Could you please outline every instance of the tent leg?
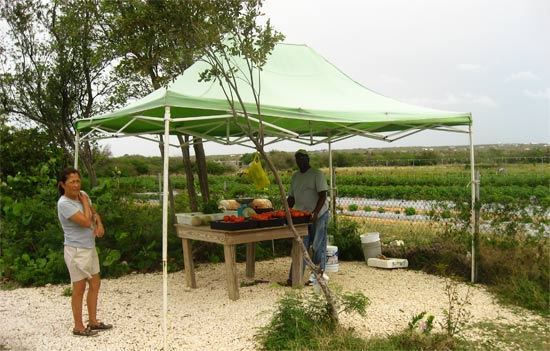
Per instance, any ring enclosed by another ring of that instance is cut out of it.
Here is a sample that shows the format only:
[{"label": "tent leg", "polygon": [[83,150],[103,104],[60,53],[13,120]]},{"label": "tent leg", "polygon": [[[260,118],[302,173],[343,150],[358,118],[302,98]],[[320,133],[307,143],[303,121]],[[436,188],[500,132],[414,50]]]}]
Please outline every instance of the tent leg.
[{"label": "tent leg", "polygon": [[476,182],[475,173],[474,147],[473,140],[473,135],[472,126],[470,123],[469,128],[470,154],[471,183],[471,225],[470,225],[472,237],[471,260],[471,282],[475,283],[477,279],[476,275],[477,269],[477,259],[476,255],[477,249],[477,243],[475,229],[475,224],[476,190],[477,186]]},{"label": "tent leg", "polygon": [[337,220],[336,219],[336,213],[335,182],[333,164],[332,153],[331,142],[328,142],[329,157],[329,161],[330,183],[330,202],[331,216],[333,221]]},{"label": "tent leg", "polygon": [[168,350],[167,339],[167,307],[168,303],[167,298],[167,292],[168,288],[167,283],[167,242],[168,220],[168,190],[169,150],[170,110],[170,106],[165,106],[164,125],[165,125],[164,138],[163,183],[163,198],[162,209],[163,213],[162,218],[162,254],[163,276],[163,347],[165,351]]}]

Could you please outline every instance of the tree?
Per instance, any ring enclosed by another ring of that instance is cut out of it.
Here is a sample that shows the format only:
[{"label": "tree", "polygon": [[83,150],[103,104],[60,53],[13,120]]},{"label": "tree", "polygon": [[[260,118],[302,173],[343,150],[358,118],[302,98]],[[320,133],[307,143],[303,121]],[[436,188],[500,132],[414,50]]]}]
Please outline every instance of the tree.
[{"label": "tree", "polygon": [[[168,84],[195,62],[201,49],[208,44],[208,39],[201,41],[193,35],[193,28],[205,15],[206,1],[175,0],[171,1],[113,1],[107,0],[102,2],[102,7],[104,34],[109,47],[120,59],[116,69],[117,74],[127,79],[136,79],[142,83],[148,78],[150,85],[146,92],[158,89]],[[204,148],[200,138],[194,138],[192,143],[195,153],[197,165],[197,171],[203,202],[209,201],[209,191]],[[191,208],[197,209],[196,195],[189,151],[189,141],[186,135],[186,144],[181,143],[182,138],[179,137]],[[143,96],[143,91],[139,92],[135,90],[127,90],[129,97]],[[161,145],[163,142],[162,135],[159,135]]]},{"label": "tree", "polygon": [[[58,148],[55,144],[51,142],[47,134],[37,128],[24,129],[20,129],[6,125],[4,119],[0,117],[0,158],[1,162],[0,173],[0,181],[6,182],[8,176],[14,176],[19,173],[31,176],[33,167],[50,162],[59,165],[59,168],[63,166],[62,150]],[[49,176],[56,177],[55,172]]]},{"label": "tree", "polygon": [[[201,74],[201,79],[208,80],[216,80],[222,88],[230,105],[234,123],[240,127],[242,133],[246,135],[266,162],[275,177],[286,213],[287,221],[296,239],[300,244],[302,253],[308,265],[315,273],[325,296],[333,321],[338,322],[338,314],[332,294],[326,282],[322,277],[322,270],[313,264],[305,247],[292,222],[284,188],[281,179],[275,166],[264,149],[261,104],[261,70],[266,62],[268,56],[278,42],[284,39],[283,35],[274,30],[269,21],[264,25],[258,24],[258,19],[261,15],[262,0],[235,0],[221,2],[209,2],[210,8],[209,15],[200,26],[195,27],[195,31],[201,35],[214,39],[211,45],[205,48],[203,59],[212,67]],[[245,80],[256,101],[256,111],[248,111],[241,97],[241,90],[237,82]],[[248,70],[244,73],[238,69],[231,58],[237,55],[246,62]],[[252,114],[261,121],[257,126],[253,126],[250,120]],[[233,16],[226,16],[222,8],[232,8]],[[244,117],[244,124],[239,121],[240,116]]]},{"label": "tree", "polygon": [[[7,63],[2,66],[0,85],[0,102],[8,118],[19,123],[31,123],[44,130],[53,142],[64,150],[66,159],[71,160],[74,153],[75,146],[73,122],[78,119],[90,117],[111,107],[110,100],[103,98],[111,93],[115,85],[109,78],[109,68],[110,58],[104,50],[98,49],[96,1],[57,0],[50,2],[43,2],[31,0],[24,0],[16,2],[5,2],[1,9],[1,18],[8,24],[11,45],[6,44],[4,53]],[[97,151],[97,146],[84,142],[80,155],[93,185],[97,183],[93,166],[94,155]]]}]

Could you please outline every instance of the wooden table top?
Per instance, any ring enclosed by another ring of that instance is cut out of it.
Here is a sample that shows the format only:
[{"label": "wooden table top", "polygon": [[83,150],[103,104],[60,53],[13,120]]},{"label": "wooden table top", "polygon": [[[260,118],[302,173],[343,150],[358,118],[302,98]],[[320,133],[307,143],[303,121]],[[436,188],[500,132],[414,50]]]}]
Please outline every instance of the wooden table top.
[{"label": "wooden table top", "polygon": [[[272,227],[258,228],[242,230],[232,230],[234,231],[213,229],[206,225],[198,226],[194,226],[182,224],[175,224],[177,236],[183,239],[189,239],[229,245],[256,242],[275,239],[292,238],[295,236],[288,225]],[[307,236],[308,223],[294,225],[300,236]]]}]

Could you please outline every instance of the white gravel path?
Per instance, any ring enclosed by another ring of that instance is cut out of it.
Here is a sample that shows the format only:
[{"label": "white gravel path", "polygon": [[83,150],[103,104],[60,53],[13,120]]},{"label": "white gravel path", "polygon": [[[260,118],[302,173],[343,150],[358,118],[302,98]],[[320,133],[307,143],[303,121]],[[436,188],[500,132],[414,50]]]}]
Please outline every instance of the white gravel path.
[{"label": "white gravel path", "polygon": [[[0,350],[110,350],[161,350],[163,345],[162,312],[162,273],[149,274],[132,274],[118,279],[102,280],[98,315],[100,320],[114,324],[114,328],[92,338],[72,336],[72,318],[69,298],[62,295],[68,285],[54,285],[38,288],[27,288],[0,292]],[[183,270],[169,275],[168,343],[170,350],[257,350],[254,338],[258,328],[267,324],[279,298],[291,288],[276,285],[287,278],[290,257],[273,260],[256,263],[256,278],[270,282],[241,288],[239,301],[230,301],[226,294],[223,264],[203,264],[196,267],[197,289],[187,289]],[[393,333],[404,329],[412,316],[423,311],[435,315],[437,321],[443,321],[443,309],[447,308],[444,279],[407,269],[386,270],[369,267],[363,262],[339,262],[339,272],[330,274],[330,282],[339,285],[346,291],[362,291],[371,301],[367,317],[343,316],[341,321],[347,326],[353,326],[362,337]],[[539,318],[524,311],[520,312],[498,305],[483,287],[477,286],[472,291],[471,306],[472,322],[483,321],[511,324],[535,323]],[[245,264],[238,263],[239,279],[244,280]],[[474,339],[478,333],[471,330],[467,336]],[[460,283],[460,290],[464,293],[468,285]],[[306,287],[306,291],[313,293],[312,288]]]}]

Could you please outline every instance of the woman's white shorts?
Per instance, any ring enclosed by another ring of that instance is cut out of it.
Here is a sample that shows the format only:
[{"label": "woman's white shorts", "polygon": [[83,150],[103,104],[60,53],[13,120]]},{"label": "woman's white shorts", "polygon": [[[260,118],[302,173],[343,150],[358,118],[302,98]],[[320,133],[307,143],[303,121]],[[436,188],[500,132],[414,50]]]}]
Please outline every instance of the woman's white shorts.
[{"label": "woman's white shorts", "polygon": [[96,274],[100,272],[99,261],[96,248],[82,248],[66,246],[64,248],[64,259],[69,271],[71,282],[76,282],[85,279],[91,279],[92,275]]}]

